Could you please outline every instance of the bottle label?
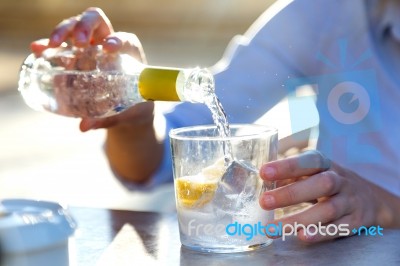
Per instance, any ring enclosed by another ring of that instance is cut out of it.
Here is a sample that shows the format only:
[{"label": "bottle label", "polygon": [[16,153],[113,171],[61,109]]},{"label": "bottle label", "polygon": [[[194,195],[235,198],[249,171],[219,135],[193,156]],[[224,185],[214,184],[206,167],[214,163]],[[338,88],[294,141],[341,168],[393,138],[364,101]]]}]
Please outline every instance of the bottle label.
[{"label": "bottle label", "polygon": [[176,82],[180,69],[163,68],[159,67],[146,67],[141,73],[139,78],[138,85],[139,91],[142,97],[147,100],[162,101],[181,101],[176,91]]}]

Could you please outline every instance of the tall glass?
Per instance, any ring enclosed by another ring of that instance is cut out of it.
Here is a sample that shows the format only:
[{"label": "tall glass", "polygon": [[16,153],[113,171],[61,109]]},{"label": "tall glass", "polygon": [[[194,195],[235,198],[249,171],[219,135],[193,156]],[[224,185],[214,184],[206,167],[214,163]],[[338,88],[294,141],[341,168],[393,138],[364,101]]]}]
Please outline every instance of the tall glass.
[{"label": "tall glass", "polygon": [[181,242],[183,246],[194,250],[220,253],[239,252],[257,249],[270,244],[272,240],[267,237],[264,230],[266,224],[273,219],[273,211],[267,211],[262,209],[259,204],[259,197],[262,192],[274,188],[274,183],[263,181],[259,176],[259,168],[267,162],[277,158],[277,130],[266,126],[250,124],[241,124],[239,125],[231,125],[231,136],[222,139],[216,126],[198,126],[175,129],[170,132],[174,175],[175,192]]}]

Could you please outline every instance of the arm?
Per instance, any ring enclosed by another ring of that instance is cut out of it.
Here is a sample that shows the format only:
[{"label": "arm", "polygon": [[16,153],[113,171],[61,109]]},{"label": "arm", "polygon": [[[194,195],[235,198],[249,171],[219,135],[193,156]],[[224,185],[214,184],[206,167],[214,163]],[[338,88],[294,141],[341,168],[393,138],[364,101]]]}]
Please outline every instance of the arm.
[{"label": "arm", "polygon": [[141,103],[136,106],[116,116],[95,120],[83,119],[80,126],[82,131],[86,131],[90,129],[106,128],[107,130],[105,145],[105,152],[109,162],[110,166],[118,176],[127,181],[138,183],[144,183],[149,180],[152,175],[156,170],[162,159],[163,149],[162,139],[160,138],[154,123],[154,103],[149,102],[147,103]]},{"label": "arm", "polygon": [[[106,128],[107,132],[105,150],[111,167],[118,176],[130,181],[142,183],[146,182],[158,168],[165,152],[162,144],[163,138],[159,138],[154,119],[154,107],[152,103],[146,103],[134,107],[118,115],[103,119],[83,119],[80,126],[83,132],[93,129]],[[127,52],[135,56],[138,60],[144,61],[144,54],[139,41],[133,34],[121,33],[115,33],[109,20],[101,10],[96,8],[89,8],[80,15],[63,21],[55,28],[47,42],[34,42],[31,49],[38,54],[47,47],[55,47],[61,45],[63,41],[68,41],[79,47],[97,44],[102,44],[105,51],[110,52]],[[180,104],[173,113],[166,114],[166,118],[173,127],[208,123],[212,123],[210,112],[203,106],[196,106],[185,104]],[[226,105],[231,106],[230,110],[240,112],[239,106],[246,106],[246,103],[238,103],[236,99],[241,98],[236,93],[243,91],[241,82],[229,87],[235,90],[241,89],[227,95],[238,96],[233,99],[224,98]],[[221,75],[217,75],[217,82],[223,81],[225,85],[220,87],[226,88],[226,81],[230,81],[234,71],[224,71],[224,76],[220,79]],[[263,106],[259,111],[263,111],[268,107]],[[257,99],[252,94],[247,97]],[[232,122],[238,122],[240,119],[233,119]],[[256,112],[250,112],[254,118]],[[245,53],[239,58],[246,57]],[[281,92],[277,98],[281,98]],[[270,65],[275,63],[271,60]],[[184,117],[180,114],[185,113]]]},{"label": "arm", "polygon": [[[231,47],[224,59],[213,69],[216,77],[216,93],[220,98],[231,123],[252,122],[258,118],[287,94],[287,90],[283,87],[289,75],[300,75],[300,68],[295,67],[309,49],[313,42],[313,38],[298,38],[300,33],[293,29],[291,21],[293,9],[283,12],[285,5],[291,1],[281,1],[285,3],[265,13],[236,46]],[[106,151],[111,166],[119,176],[127,180],[138,182],[145,182],[158,167],[162,159],[163,149],[154,126],[154,116],[152,106],[141,109],[138,105],[118,115],[104,119],[83,119],[80,127],[82,131],[100,128],[107,128]],[[144,55],[140,43],[133,34],[115,33],[109,21],[102,11],[94,8],[90,8],[79,16],[66,20],[56,27],[51,36],[48,44],[42,45],[36,41],[31,48],[38,53],[47,46],[54,47],[59,45],[64,41],[69,40],[74,44],[82,47],[93,44],[102,44],[104,49],[109,52],[128,52],[134,55],[140,60],[144,61]],[[196,107],[186,104],[179,104],[175,111],[165,115],[168,122],[174,127],[199,124],[211,123],[210,113],[204,106]],[[298,44],[287,50],[287,43]],[[307,64],[301,64],[301,71],[306,70]],[[301,20],[296,20],[296,25],[301,22],[307,24]],[[281,35],[282,29],[287,34]],[[298,40],[306,40],[304,44]],[[300,34],[305,36],[305,31]]]},{"label": "arm", "polygon": [[[138,183],[144,183],[149,179],[152,173],[156,170],[162,159],[163,146],[154,126],[154,103],[148,102],[137,105],[118,115],[102,119],[91,119],[85,118],[81,120],[80,128],[83,132],[93,129],[103,128],[107,129],[105,149],[111,167],[121,178]],[[49,39],[36,41],[31,44],[31,48],[34,53],[38,55],[45,49],[49,47],[56,47],[60,45],[65,41],[70,41],[74,46],[83,47],[100,44],[103,45],[103,49],[109,53],[120,52],[128,53],[143,62],[145,58],[141,44],[134,34],[124,33],[115,33],[110,22],[102,10],[95,8],[90,8],[78,16],[72,17],[61,22],[53,31]]]}]

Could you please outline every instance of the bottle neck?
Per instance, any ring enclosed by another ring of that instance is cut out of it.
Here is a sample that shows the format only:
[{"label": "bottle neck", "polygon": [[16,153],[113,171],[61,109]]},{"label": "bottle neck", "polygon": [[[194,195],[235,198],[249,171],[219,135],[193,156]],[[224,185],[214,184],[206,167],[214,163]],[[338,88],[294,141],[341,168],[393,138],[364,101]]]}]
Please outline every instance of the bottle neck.
[{"label": "bottle neck", "polygon": [[142,97],[147,100],[170,101],[186,101],[200,103],[204,103],[206,97],[214,93],[214,80],[212,74],[206,69],[195,68],[189,69],[182,69],[147,66],[141,71],[138,82],[138,88]]},{"label": "bottle neck", "polygon": [[138,84],[138,88],[140,93],[143,98],[147,100],[168,101],[181,101],[177,93],[176,84],[177,78],[181,70],[179,69],[146,66],[141,72],[139,77]]}]

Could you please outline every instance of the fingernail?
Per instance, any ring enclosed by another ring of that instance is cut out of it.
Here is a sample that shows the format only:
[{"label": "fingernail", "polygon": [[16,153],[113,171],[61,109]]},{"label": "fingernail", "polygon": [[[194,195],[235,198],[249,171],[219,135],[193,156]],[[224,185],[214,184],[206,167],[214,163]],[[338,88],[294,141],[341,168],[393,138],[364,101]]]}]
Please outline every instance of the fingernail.
[{"label": "fingernail", "polygon": [[270,167],[265,167],[263,170],[263,175],[268,178],[271,178],[275,177],[276,173],[276,170],[274,168]]},{"label": "fingernail", "polygon": [[53,34],[55,35],[51,36],[51,40],[56,43],[62,42],[61,41],[61,37],[57,34]]},{"label": "fingernail", "polygon": [[269,195],[265,195],[263,199],[264,203],[267,207],[273,207],[275,203],[275,200],[273,196]]},{"label": "fingernail", "polygon": [[118,41],[117,40],[113,38],[110,38],[106,40],[107,44],[112,45],[118,45]]}]

